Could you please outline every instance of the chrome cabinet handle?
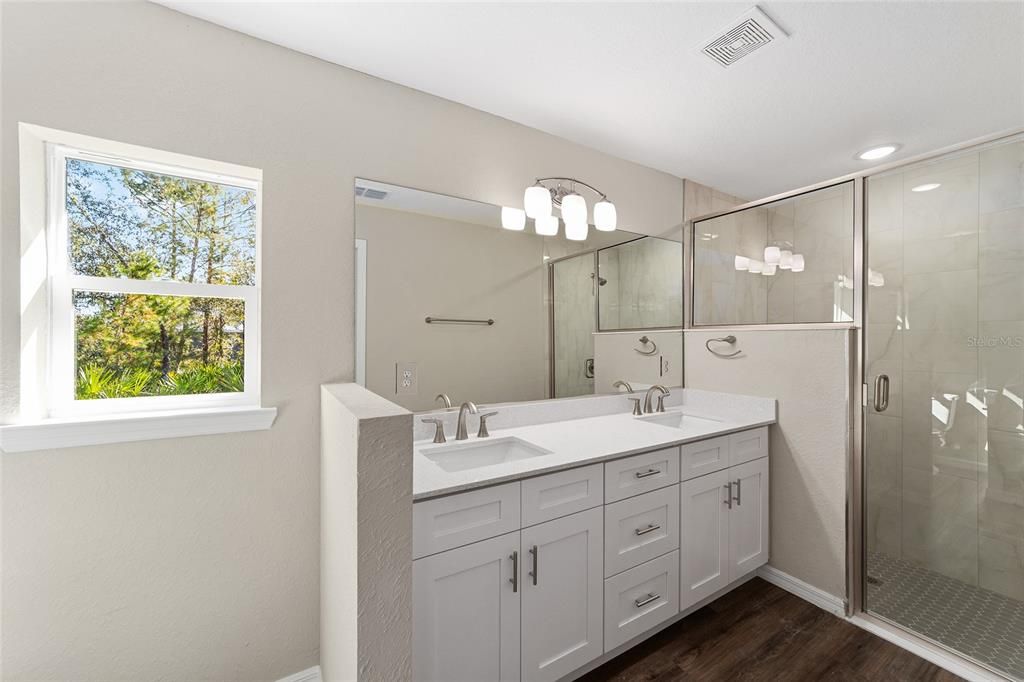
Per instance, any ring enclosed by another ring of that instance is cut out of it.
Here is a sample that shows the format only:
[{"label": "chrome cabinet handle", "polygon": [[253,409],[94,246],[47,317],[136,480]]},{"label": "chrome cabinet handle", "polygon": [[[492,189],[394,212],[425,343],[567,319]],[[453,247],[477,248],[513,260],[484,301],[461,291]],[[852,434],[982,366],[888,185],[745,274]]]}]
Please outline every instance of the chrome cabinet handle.
[{"label": "chrome cabinet handle", "polygon": [[732,507],[732,487],[734,483],[730,482],[722,487],[726,489],[726,498],[724,502],[730,510]]},{"label": "chrome cabinet handle", "polygon": [[634,602],[636,608],[640,608],[661,598],[661,595],[656,594],[652,593],[648,593],[647,597],[638,599],[637,598]]},{"label": "chrome cabinet handle", "polygon": [[644,472],[635,472],[635,478],[640,479],[655,475],[662,473],[661,470],[654,469],[650,469]]},{"label": "chrome cabinet handle", "polygon": [[535,544],[529,551],[532,556],[533,570],[528,574],[532,579],[532,584],[536,586],[538,582],[539,553],[538,548]]},{"label": "chrome cabinet handle", "polygon": [[513,591],[515,594],[518,590],[518,551],[513,551],[509,557],[512,561],[512,566],[513,576],[509,580],[513,587]]},{"label": "chrome cabinet handle", "polygon": [[880,374],[875,378],[874,395],[874,408],[876,412],[882,412],[887,409],[889,402],[889,386],[890,382],[887,374]]},{"label": "chrome cabinet handle", "polygon": [[656,524],[651,524],[647,527],[642,529],[635,529],[635,533],[638,537],[660,529],[662,527]]},{"label": "chrome cabinet handle", "polygon": [[741,479],[737,479],[735,483],[736,489],[736,494],[734,498],[734,501],[738,507],[741,505]]}]

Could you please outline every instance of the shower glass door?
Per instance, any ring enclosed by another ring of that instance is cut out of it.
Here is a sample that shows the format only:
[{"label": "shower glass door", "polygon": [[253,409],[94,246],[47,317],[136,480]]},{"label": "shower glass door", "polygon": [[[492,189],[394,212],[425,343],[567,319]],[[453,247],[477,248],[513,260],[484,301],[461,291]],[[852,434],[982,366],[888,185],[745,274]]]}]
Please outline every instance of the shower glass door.
[{"label": "shower glass door", "polygon": [[995,670],[1024,679],[1024,139],[1020,136],[867,178],[866,244],[865,377],[869,390],[865,421],[865,609]]}]

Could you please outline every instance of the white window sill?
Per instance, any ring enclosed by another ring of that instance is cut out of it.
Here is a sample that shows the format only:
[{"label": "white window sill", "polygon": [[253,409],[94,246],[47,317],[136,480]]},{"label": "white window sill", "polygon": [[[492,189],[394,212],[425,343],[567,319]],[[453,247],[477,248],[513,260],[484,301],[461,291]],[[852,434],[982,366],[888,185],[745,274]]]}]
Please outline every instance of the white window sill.
[{"label": "white window sill", "polygon": [[269,429],[276,418],[277,408],[216,408],[196,410],[177,410],[143,414],[44,420],[38,422],[0,426],[0,450],[7,453],[139,441],[261,430]]}]

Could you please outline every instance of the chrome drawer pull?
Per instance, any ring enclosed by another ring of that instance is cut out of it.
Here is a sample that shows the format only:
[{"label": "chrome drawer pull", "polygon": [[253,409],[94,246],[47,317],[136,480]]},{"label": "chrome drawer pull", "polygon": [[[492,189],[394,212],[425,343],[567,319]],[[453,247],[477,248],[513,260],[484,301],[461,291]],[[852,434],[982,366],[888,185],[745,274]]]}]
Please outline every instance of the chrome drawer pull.
[{"label": "chrome drawer pull", "polygon": [[518,551],[513,551],[509,557],[512,561],[512,570],[513,574],[509,581],[512,584],[514,593],[518,592]]},{"label": "chrome drawer pull", "polygon": [[635,529],[635,533],[638,537],[660,529],[662,526],[655,524],[651,524],[647,527],[642,529]]},{"label": "chrome drawer pull", "polygon": [[635,478],[640,479],[655,475],[662,473],[661,470],[654,469],[650,469],[644,472],[635,472]]},{"label": "chrome drawer pull", "polygon": [[641,608],[646,605],[651,603],[661,598],[661,595],[650,593],[649,592],[646,598],[644,598],[635,600],[634,605],[635,603],[636,608]]}]

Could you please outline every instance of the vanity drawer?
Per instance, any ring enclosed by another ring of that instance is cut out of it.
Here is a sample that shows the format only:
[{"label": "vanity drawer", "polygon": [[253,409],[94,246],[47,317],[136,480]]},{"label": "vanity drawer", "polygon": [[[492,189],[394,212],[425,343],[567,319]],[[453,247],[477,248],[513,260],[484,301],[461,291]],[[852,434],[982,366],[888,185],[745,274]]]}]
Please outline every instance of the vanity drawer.
[{"label": "vanity drawer", "polygon": [[418,558],[520,529],[520,484],[519,481],[415,503],[413,507],[413,559]]},{"label": "vanity drawer", "polygon": [[675,616],[679,611],[679,551],[674,551],[605,580],[605,624],[604,649],[606,653],[625,643],[655,626]]},{"label": "vanity drawer", "polygon": [[610,503],[680,482],[679,481],[679,447],[673,447],[608,462],[605,465],[605,503]]},{"label": "vanity drawer", "polygon": [[730,435],[730,466],[734,466],[763,457],[768,456],[768,427],[767,426],[736,433]]},{"label": "vanity drawer", "polygon": [[730,435],[718,437],[681,445],[681,480],[687,480],[727,468],[730,464]]},{"label": "vanity drawer", "polygon": [[597,464],[546,475],[522,481],[522,514],[523,526],[530,526],[602,505],[603,501],[603,464]]},{"label": "vanity drawer", "polygon": [[605,576],[612,576],[679,547],[679,516],[680,493],[679,484],[605,506]]}]

